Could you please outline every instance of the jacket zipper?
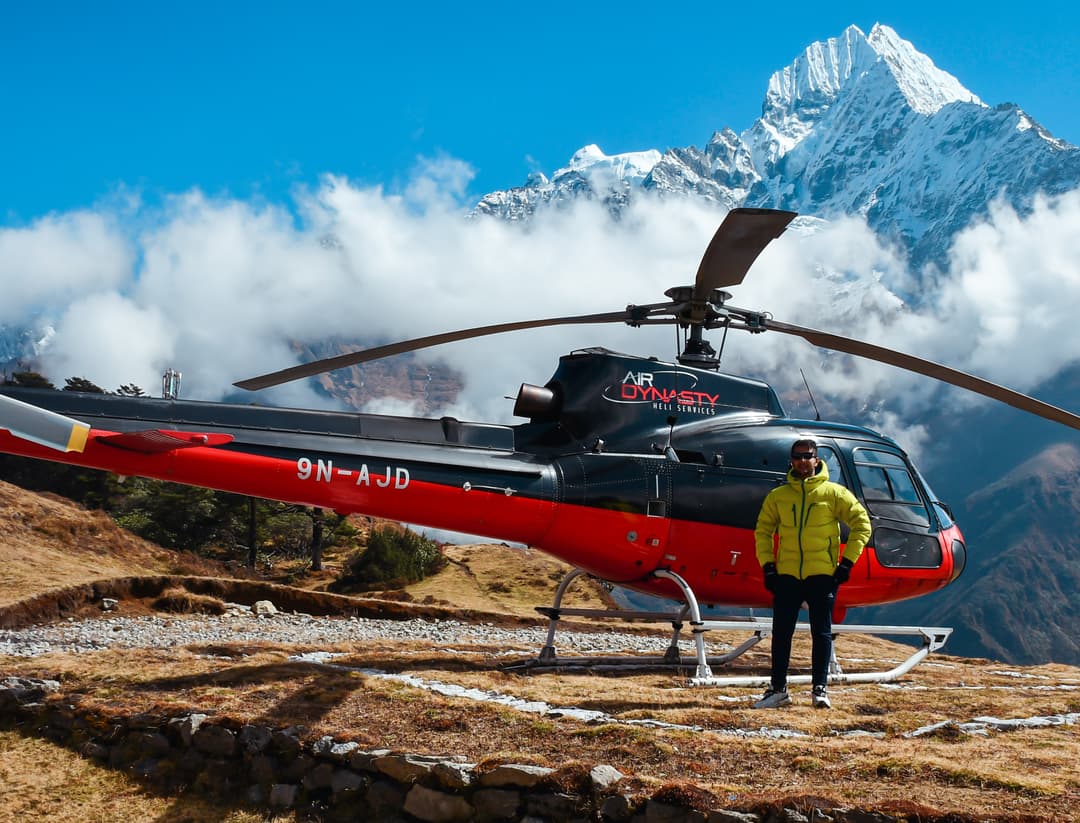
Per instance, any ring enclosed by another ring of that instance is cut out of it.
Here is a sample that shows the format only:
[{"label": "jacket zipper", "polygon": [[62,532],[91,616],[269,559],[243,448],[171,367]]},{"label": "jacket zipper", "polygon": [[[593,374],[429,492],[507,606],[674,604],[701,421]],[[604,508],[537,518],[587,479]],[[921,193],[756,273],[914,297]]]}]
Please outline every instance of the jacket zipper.
[{"label": "jacket zipper", "polygon": [[800,480],[801,496],[801,506],[798,521],[798,540],[800,560],[799,565],[799,580],[805,579],[803,571],[804,565],[804,552],[802,538],[806,507],[806,479]]}]

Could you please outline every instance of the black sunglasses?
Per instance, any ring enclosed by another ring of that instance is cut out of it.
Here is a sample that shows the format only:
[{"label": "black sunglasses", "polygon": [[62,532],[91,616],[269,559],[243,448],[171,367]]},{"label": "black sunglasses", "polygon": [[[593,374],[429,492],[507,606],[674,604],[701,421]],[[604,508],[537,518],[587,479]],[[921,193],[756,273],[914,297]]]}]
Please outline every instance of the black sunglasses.
[{"label": "black sunglasses", "polygon": [[812,452],[792,452],[791,455],[791,459],[795,460],[812,459],[816,457],[816,454]]}]

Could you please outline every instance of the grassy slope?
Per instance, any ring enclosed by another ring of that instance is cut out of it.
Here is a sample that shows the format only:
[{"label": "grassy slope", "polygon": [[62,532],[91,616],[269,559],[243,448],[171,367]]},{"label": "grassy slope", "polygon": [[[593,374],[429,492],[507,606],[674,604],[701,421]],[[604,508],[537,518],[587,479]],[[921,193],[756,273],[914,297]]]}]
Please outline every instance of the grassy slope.
[{"label": "grassy slope", "polygon": [[125,534],[103,513],[86,511],[63,499],[29,494],[0,481],[0,605],[6,605],[52,588],[125,574],[161,573],[167,570],[169,553]]}]

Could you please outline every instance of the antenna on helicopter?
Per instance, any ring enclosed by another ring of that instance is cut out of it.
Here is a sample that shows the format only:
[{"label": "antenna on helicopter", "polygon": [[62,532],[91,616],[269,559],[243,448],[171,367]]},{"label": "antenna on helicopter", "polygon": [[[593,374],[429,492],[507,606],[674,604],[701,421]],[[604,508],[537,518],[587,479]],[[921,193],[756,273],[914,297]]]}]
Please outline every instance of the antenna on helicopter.
[{"label": "antenna on helicopter", "polygon": [[667,422],[669,426],[667,444],[662,447],[658,444],[654,443],[652,447],[655,452],[664,454],[665,458],[670,462],[679,463],[681,461],[677,453],[672,445],[673,434],[673,430],[678,418],[674,415],[667,416]]},{"label": "antenna on helicopter", "polygon": [[163,374],[162,379],[162,392],[161,397],[164,399],[176,400],[179,395],[182,376],[182,373],[168,367]]},{"label": "antenna on helicopter", "polygon": [[815,421],[821,421],[821,416],[817,406],[815,399],[804,372],[802,368],[800,368],[800,372],[809,397],[815,411]]}]

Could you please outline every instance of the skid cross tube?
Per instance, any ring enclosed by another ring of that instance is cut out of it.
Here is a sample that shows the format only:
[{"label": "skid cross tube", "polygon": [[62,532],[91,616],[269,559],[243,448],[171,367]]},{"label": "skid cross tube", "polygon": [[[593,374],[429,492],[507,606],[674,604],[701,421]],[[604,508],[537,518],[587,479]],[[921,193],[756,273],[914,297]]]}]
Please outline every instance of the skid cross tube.
[{"label": "skid cross tube", "polygon": [[[924,645],[891,670],[879,672],[842,673],[833,653],[828,683],[874,683],[889,682],[904,675],[933,652],[942,648],[952,632],[953,628],[880,625],[837,624],[832,627],[833,634],[850,633],[881,635],[893,635],[922,636]],[[753,686],[767,685],[772,681],[768,675],[752,676],[696,677],[691,680],[692,685]],[[755,621],[706,621],[702,629],[732,630],[751,629],[762,637],[771,634],[772,623],[771,619]],[[787,678],[788,683],[812,683],[812,675],[794,675]],[[810,632],[809,623],[798,623],[795,630]]]},{"label": "skid cross tube", "polygon": [[[547,637],[534,668],[558,667],[623,668],[652,665],[684,665],[678,646],[681,630],[688,616],[695,643],[695,656],[688,665],[696,665],[695,675],[690,679],[690,685],[713,686],[758,686],[770,683],[769,675],[714,677],[711,666],[725,664],[737,658],[772,633],[772,618],[738,617],[703,621],[697,600],[691,588],[681,576],[668,570],[656,570],[653,575],[673,581],[682,591],[685,602],[677,612],[599,609],[562,607],[562,600],[571,583],[586,572],[575,568],[566,574],[557,588],[552,607],[538,607],[537,611],[549,618]],[[663,656],[558,657],[555,648],[555,637],[559,621],[565,617],[602,618],[642,622],[670,622],[673,630],[669,645]],[[834,654],[830,664],[829,683],[856,683],[889,682],[904,675],[933,652],[943,647],[952,632],[952,628],[885,625],[835,624],[832,629],[834,635],[845,633],[918,636],[923,638],[923,645],[894,668],[887,671],[845,674],[841,669]],[[708,630],[727,631],[752,631],[752,636],[729,652],[719,656],[707,657],[703,634]],[[811,675],[792,675],[787,682],[798,684],[811,682]],[[809,632],[809,623],[796,623],[796,631]]]}]

